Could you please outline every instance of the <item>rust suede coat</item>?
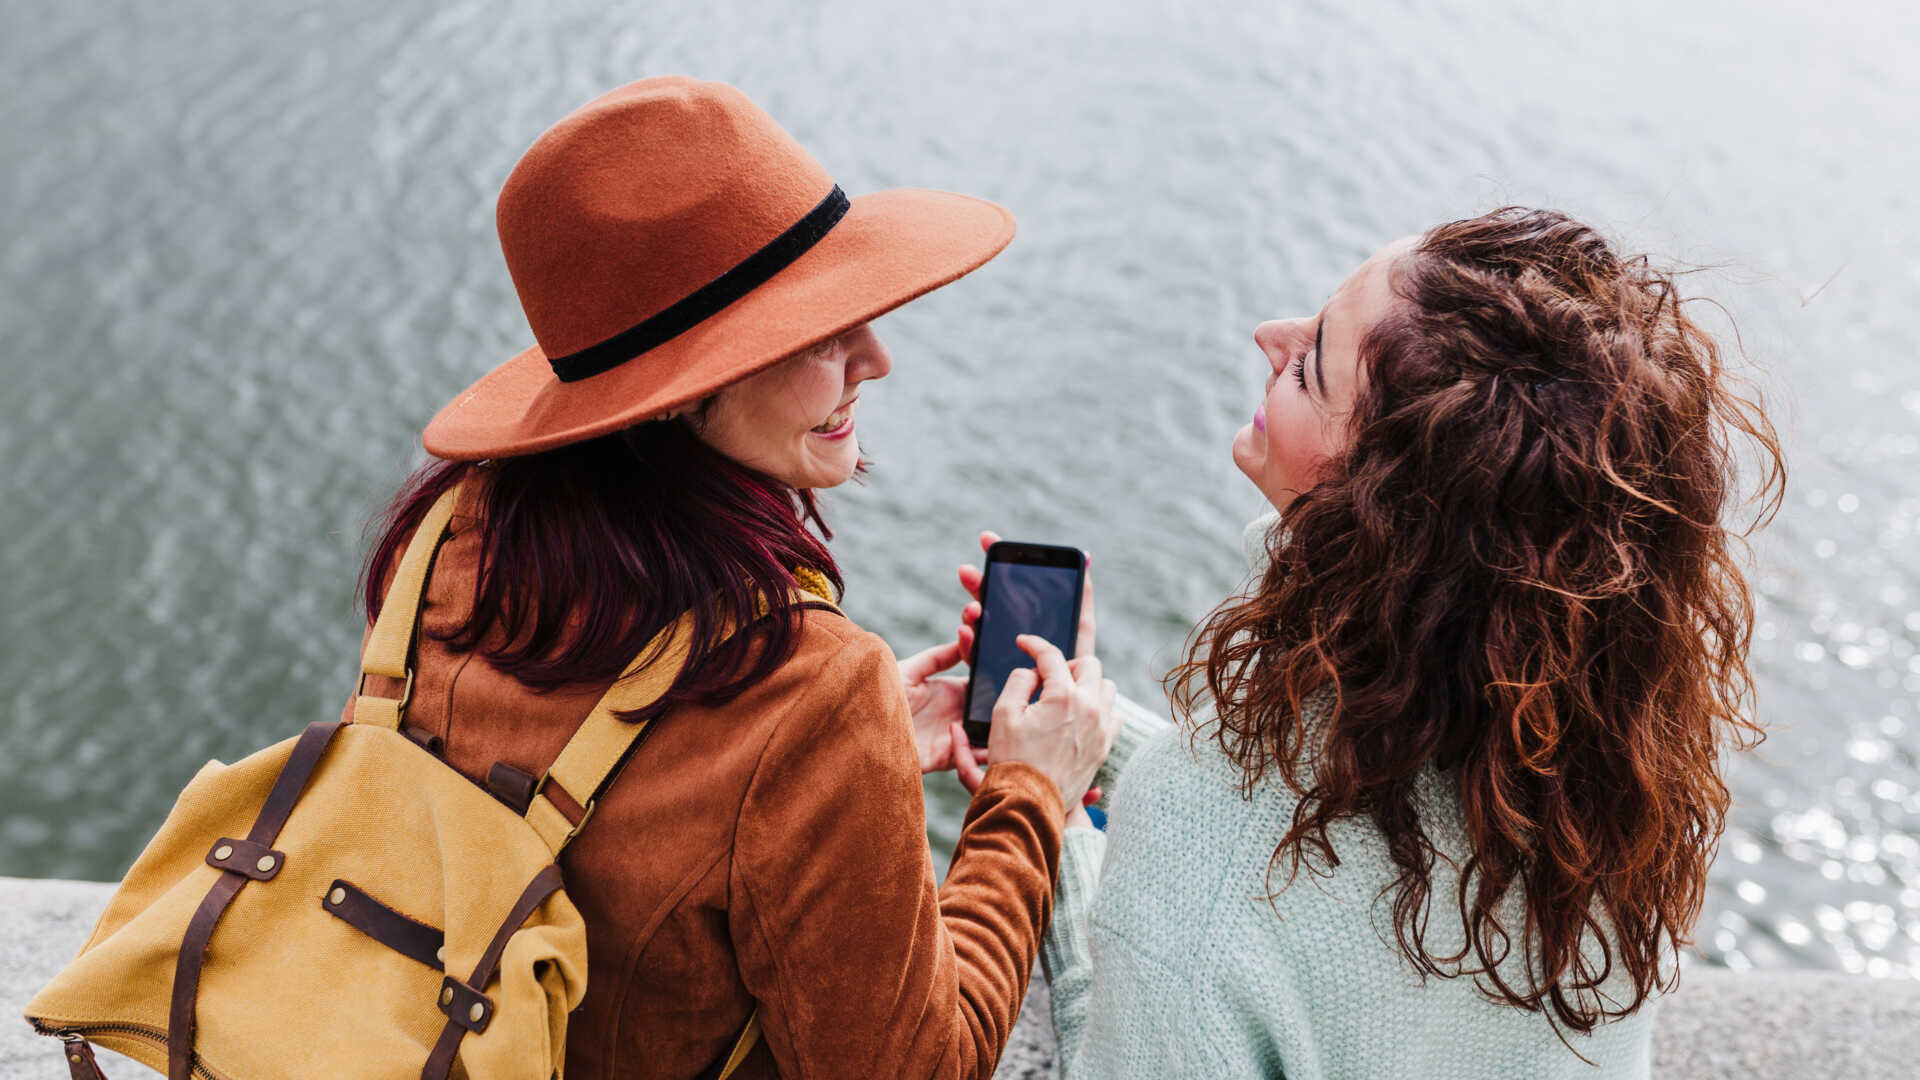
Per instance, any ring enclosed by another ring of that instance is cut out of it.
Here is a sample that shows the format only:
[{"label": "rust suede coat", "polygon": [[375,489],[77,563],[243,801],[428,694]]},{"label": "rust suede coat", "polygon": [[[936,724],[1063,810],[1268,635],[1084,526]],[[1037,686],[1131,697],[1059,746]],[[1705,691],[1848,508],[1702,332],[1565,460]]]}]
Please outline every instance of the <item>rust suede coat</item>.
[{"label": "rust suede coat", "polygon": [[[1040,935],[1049,917],[1064,815],[1058,789],[1044,774],[1022,763],[995,764],[971,804],[946,883],[937,887],[927,841],[918,761],[896,660],[884,641],[830,611],[808,610],[795,655],[768,678],[725,706],[677,709],[659,720],[600,800],[593,818],[560,858],[568,893],[587,922],[590,973],[585,1001],[570,1019],[566,1066],[568,1080],[693,1077],[725,1052],[757,1003],[765,1036],[736,1077],[988,1077],[998,1060],[1021,1004]],[[469,612],[480,543],[470,483],[428,583],[407,725],[442,737],[447,762],[478,784],[497,760],[540,775],[608,684],[534,693],[475,654],[453,654],[435,639]]]}]

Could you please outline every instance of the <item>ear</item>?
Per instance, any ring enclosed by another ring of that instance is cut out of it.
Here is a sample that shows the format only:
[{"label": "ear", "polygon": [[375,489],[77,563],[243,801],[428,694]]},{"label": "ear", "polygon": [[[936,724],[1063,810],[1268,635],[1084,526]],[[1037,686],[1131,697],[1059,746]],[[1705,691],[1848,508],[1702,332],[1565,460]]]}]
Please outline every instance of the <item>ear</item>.
[{"label": "ear", "polygon": [[718,396],[717,392],[695,402],[685,403],[652,415],[647,418],[647,422],[663,422],[685,417],[696,428],[702,425]]}]

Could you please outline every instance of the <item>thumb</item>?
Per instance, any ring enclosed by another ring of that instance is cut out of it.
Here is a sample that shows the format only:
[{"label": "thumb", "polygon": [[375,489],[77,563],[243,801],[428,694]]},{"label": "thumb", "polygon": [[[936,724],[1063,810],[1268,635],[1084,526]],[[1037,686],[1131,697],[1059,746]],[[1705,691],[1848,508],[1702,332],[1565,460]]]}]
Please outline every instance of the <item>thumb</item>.
[{"label": "thumb", "polygon": [[993,712],[997,715],[1004,710],[1010,710],[1012,715],[1016,715],[1029,703],[1040,681],[1037,671],[1032,668],[1018,668],[1010,672],[996,701]]},{"label": "thumb", "polygon": [[976,792],[984,781],[984,770],[979,766],[967,735],[961,723],[955,722],[950,725],[955,771],[961,783],[970,795]]},{"label": "thumb", "polygon": [[903,682],[910,686],[923,682],[929,677],[957,665],[961,659],[958,640],[917,652],[898,663]]}]

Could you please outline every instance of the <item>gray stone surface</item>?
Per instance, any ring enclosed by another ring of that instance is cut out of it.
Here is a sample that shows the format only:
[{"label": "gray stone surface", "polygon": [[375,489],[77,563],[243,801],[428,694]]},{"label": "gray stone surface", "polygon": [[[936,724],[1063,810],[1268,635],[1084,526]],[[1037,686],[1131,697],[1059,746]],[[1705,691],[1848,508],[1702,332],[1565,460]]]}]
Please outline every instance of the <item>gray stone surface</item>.
[{"label": "gray stone surface", "polygon": [[[1683,972],[1679,991],[1662,1003],[1653,1038],[1653,1075],[1661,1080],[1812,1080],[1829,1077],[1850,1080],[1915,1080],[1920,1077],[1920,981],[1877,980],[1859,976],[1800,971],[1739,973],[1694,965]],[[1054,1080],[1056,1075],[1047,986],[1037,977],[994,1080]]]},{"label": "gray stone surface", "polygon": [[1655,1074],[1663,1077],[1714,1078],[1838,1077],[1911,1080],[1920,1076],[1920,982],[1880,980],[1830,973],[1784,971],[1735,973],[1724,969],[1695,967],[1683,973],[1681,987],[1663,1006],[1654,1033]]},{"label": "gray stone surface", "polygon": [[[1683,973],[1681,990],[1663,1004],[1655,1035],[1655,1075],[1666,1080],[1778,1080],[1833,1077],[1849,1080],[1910,1080],[1920,1076],[1920,981],[1893,981],[1811,972],[1738,973],[1695,966]],[[112,889],[109,884],[0,878],[0,1080],[65,1076],[56,1045],[19,1019],[28,997],[77,951]],[[1053,1038],[1044,983],[1035,980],[996,1080],[1047,1080],[1055,1076]],[[104,1050],[99,1054],[105,1071],[116,1080],[153,1074]]]},{"label": "gray stone surface", "polygon": [[[67,1077],[56,1041],[35,1032],[22,1017],[28,999],[80,949],[114,886],[98,883],[0,877],[0,1080]],[[102,1049],[96,1055],[109,1078],[153,1076],[145,1067]]]}]

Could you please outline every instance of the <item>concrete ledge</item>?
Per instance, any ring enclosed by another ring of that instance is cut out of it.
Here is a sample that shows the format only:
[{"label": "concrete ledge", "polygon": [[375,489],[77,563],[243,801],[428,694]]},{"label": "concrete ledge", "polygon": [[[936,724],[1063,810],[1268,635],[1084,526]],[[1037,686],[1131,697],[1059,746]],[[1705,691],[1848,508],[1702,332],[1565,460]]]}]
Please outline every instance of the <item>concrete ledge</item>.
[{"label": "concrete ledge", "polygon": [[[1694,966],[1683,975],[1681,990],[1663,1005],[1654,1039],[1655,1076],[1680,1080],[1779,1080],[1836,1077],[1858,1080],[1904,1080],[1920,1074],[1920,981],[1895,981],[1813,972],[1739,973]],[[25,1080],[62,1074],[56,1043],[35,1033],[19,1018],[28,998],[77,951],[112,890],[107,884],[0,877],[0,1080]],[[1036,979],[996,1077],[1000,1080],[1047,1080],[1054,1077],[1054,1042],[1045,983]],[[153,1074],[122,1057],[101,1051],[102,1066],[114,1080]]]},{"label": "concrete ledge", "polygon": [[[1920,982],[1874,980],[1859,976],[1798,971],[1739,973],[1696,965],[1684,972],[1680,991],[1662,1004],[1653,1039],[1653,1075],[1664,1080],[1811,1080],[1830,1077],[1848,1080],[1909,1080],[1920,1075]],[[1057,1077],[1046,983],[1036,978],[994,1080],[1053,1080]]]}]

